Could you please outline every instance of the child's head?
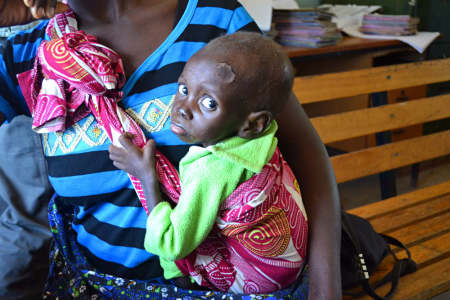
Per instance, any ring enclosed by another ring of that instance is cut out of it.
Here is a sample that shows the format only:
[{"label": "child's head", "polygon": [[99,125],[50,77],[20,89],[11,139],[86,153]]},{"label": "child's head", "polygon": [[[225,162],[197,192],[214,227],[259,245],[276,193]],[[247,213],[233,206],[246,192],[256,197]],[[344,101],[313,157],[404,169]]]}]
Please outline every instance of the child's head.
[{"label": "child's head", "polygon": [[183,140],[190,143],[198,143],[208,146],[235,135],[245,138],[254,138],[263,133],[270,123],[281,110],[288,99],[291,92],[294,74],[292,66],[289,59],[281,47],[271,40],[259,34],[242,32],[220,37],[211,41],[187,61],[179,80],[179,87],[172,109],[171,115],[172,121],[171,130]]}]

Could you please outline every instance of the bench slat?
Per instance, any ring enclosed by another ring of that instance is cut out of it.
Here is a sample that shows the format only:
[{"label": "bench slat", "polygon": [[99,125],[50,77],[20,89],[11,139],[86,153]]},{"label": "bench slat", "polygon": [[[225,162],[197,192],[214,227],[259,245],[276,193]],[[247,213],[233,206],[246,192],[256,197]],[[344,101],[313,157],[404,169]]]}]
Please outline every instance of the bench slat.
[{"label": "bench slat", "polygon": [[337,182],[340,183],[389,170],[413,164],[419,162],[443,156],[450,154],[450,130],[446,131],[398,142],[344,154],[331,157],[336,177]]},{"label": "bench slat", "polygon": [[[450,254],[450,232],[448,232],[413,246],[409,248],[411,256],[416,263],[419,268],[432,263]],[[407,258],[405,251],[398,252],[398,256],[400,259]]]},{"label": "bench slat", "polygon": [[[447,233],[429,240],[420,245],[409,248],[413,259],[419,268],[423,268],[427,266],[435,263],[441,259],[445,259],[449,253],[450,233]],[[394,259],[388,255],[378,267],[376,272],[371,277],[369,280],[372,285],[382,279],[386,274],[392,270],[394,262]],[[401,259],[407,257],[405,251],[400,251],[395,254]],[[376,291],[382,294],[383,287],[382,287]],[[360,299],[372,299],[367,297],[359,298]],[[406,278],[407,277],[402,277],[401,282]],[[344,297],[344,299],[352,299],[349,297]],[[359,291],[355,289],[354,292]]]},{"label": "bench slat", "polygon": [[450,212],[447,212],[440,215],[435,216],[396,230],[388,234],[399,240],[406,246],[410,246],[415,244],[420,243],[432,237],[441,235],[442,233],[450,230]]},{"label": "bench slat", "polygon": [[[399,283],[398,289],[392,298],[392,300],[413,300],[428,299],[449,290],[450,288],[450,281],[447,279],[450,278],[450,258],[446,258],[432,264],[419,269],[415,272],[402,277]],[[376,290],[378,293],[384,295],[390,289],[390,285],[385,285]],[[367,296],[365,296],[357,299],[368,300],[373,299]]]},{"label": "bench slat", "polygon": [[[419,268],[429,265],[435,262],[440,259],[446,258],[450,252],[449,248],[450,244],[450,231],[441,235],[437,236],[422,243],[422,244],[413,246],[409,248],[412,258],[416,263]],[[392,270],[395,261],[393,257],[389,255],[382,262],[377,268],[376,272],[371,276],[370,282],[374,283],[378,281],[383,278],[385,274]],[[399,259],[407,258],[406,251],[399,249],[395,249],[396,254]]]},{"label": "bench slat", "polygon": [[294,81],[293,92],[302,104],[310,103],[377,92],[423,85],[440,82],[450,81],[450,59],[439,59],[427,61],[389,66],[377,67],[359,70],[318,75],[296,77]]},{"label": "bench slat", "polygon": [[418,124],[450,117],[450,110],[446,108],[450,107],[450,94],[426,98],[378,107],[347,112],[312,118],[311,121],[322,140],[325,144],[384,131],[401,128],[412,125]]},{"label": "bench slat", "polygon": [[444,212],[450,211],[450,195],[445,195],[445,196],[432,199],[422,203],[393,212],[371,220],[370,221],[376,231],[390,234],[390,232],[410,225],[420,220],[423,220]]},{"label": "bench slat", "polygon": [[348,212],[370,220],[374,218],[388,213],[393,211],[400,210],[404,208],[426,200],[445,195],[450,194],[450,180],[445,182],[428,187],[420,189],[394,197],[352,209],[348,210]]}]

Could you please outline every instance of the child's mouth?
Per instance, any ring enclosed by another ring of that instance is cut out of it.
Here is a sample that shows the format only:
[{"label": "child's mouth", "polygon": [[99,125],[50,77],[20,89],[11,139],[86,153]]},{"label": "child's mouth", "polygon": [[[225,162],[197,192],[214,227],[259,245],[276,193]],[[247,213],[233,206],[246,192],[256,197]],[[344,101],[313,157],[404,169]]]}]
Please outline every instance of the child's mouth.
[{"label": "child's mouth", "polygon": [[179,125],[175,123],[171,123],[171,124],[170,128],[173,133],[177,135],[182,136],[186,135],[186,132],[184,128]]}]

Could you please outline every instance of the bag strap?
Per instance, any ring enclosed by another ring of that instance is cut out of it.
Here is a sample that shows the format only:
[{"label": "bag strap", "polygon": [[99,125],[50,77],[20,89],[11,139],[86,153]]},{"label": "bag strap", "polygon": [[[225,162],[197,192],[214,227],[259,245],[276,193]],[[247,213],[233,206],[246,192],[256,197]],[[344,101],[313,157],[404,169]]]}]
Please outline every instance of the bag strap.
[{"label": "bag strap", "polygon": [[[355,297],[359,297],[365,294],[369,295],[376,300],[390,300],[398,286],[398,283],[401,276],[416,271],[417,267],[415,262],[411,258],[410,251],[398,240],[390,236],[384,234],[378,233],[388,244],[388,250],[395,260],[395,264],[392,270],[379,281],[375,285],[371,286],[369,282],[369,274],[361,248],[360,244],[353,230],[349,224],[347,213],[342,212],[342,227],[343,227],[355,248],[360,264],[362,273],[364,277],[361,284],[364,290],[360,293],[353,293],[345,292],[345,294]],[[389,245],[394,245],[406,251],[408,257],[404,259],[399,260]],[[391,282],[391,289],[383,296],[376,293],[375,289],[389,282]]]},{"label": "bag strap", "polygon": [[[373,286],[370,285],[367,279],[362,280],[362,285],[365,292],[373,298],[377,300],[386,300],[391,299],[398,286],[398,283],[401,276],[415,271],[416,267],[415,262],[410,259],[403,259],[397,261],[394,266],[391,272],[387,274],[387,275]],[[375,289],[391,281],[391,287],[389,291],[383,296],[381,296],[375,292]]]}]

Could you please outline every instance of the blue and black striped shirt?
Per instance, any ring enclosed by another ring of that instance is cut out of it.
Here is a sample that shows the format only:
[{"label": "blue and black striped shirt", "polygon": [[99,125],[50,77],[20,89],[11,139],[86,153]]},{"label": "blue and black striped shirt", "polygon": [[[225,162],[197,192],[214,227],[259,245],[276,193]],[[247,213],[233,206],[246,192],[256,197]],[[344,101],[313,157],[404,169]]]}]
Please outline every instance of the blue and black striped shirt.
[{"label": "blue and black striped shirt", "polygon": [[[43,136],[44,152],[48,163],[49,179],[60,201],[75,206],[75,215],[72,225],[78,243],[83,250],[90,263],[103,272],[127,278],[144,279],[161,276],[162,272],[157,257],[145,251],[144,244],[147,216],[138,199],[126,173],[115,168],[108,156],[109,141],[105,133],[93,117],[90,115],[62,133],[50,133]],[[252,31],[259,30],[243,7],[234,0],[189,0],[185,5],[184,13],[180,14],[173,30],[164,42],[144,62],[129,78],[123,89],[125,96],[121,103],[122,107],[139,123],[147,136],[156,140],[159,149],[176,165],[190,147],[177,138],[170,130],[170,107],[177,89],[177,80],[187,60],[210,40],[221,35],[243,30]],[[30,114],[16,80],[16,75],[32,68],[37,49],[42,40],[50,38],[44,33],[48,22],[43,22],[36,27],[18,34],[9,39],[0,57],[0,111],[9,121],[17,114]]]}]

